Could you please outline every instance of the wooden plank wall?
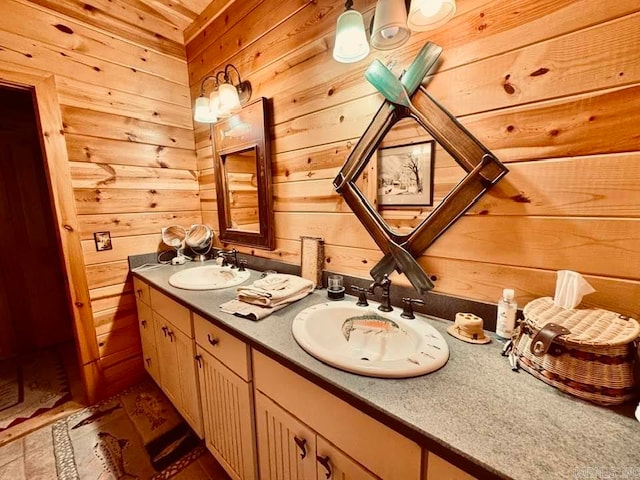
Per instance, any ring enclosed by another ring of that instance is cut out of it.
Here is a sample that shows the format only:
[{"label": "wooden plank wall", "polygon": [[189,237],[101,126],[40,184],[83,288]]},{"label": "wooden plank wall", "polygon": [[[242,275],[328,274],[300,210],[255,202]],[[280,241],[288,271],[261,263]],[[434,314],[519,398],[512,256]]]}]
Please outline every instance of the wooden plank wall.
[{"label": "wooden plank wall", "polygon": [[[86,270],[97,340],[98,358],[88,360],[84,366],[86,373],[97,373],[94,394],[101,395],[116,391],[140,377],[143,372],[131,279],[128,273],[127,255],[156,251],[160,243],[160,227],[172,223],[190,225],[201,220],[191,108],[184,46],[181,32],[150,12],[138,17],[125,8],[117,8],[109,2],[94,2],[91,7],[69,0],[5,0],[0,3],[0,64],[4,68],[42,75],[54,74],[61,108],[84,254],[84,258],[73,258]],[[111,231],[113,250],[96,252],[93,235],[97,231]]]},{"label": "wooden plank wall", "polygon": [[[327,269],[364,277],[381,255],[330,183],[356,140],[363,132],[382,99],[364,79],[363,73],[373,58],[397,62],[395,72],[408,65],[428,39],[444,47],[441,64],[427,89],[511,169],[509,175],[433,245],[419,261],[435,280],[436,291],[494,303],[504,287],[515,287],[520,306],[535,297],[553,295],[556,269],[570,269],[582,272],[598,291],[586,298],[585,302],[640,317],[640,183],[640,140],[637,129],[640,107],[640,70],[636,55],[640,39],[640,6],[636,0],[603,3],[598,0],[459,0],[456,18],[436,31],[411,35],[410,42],[393,52],[372,52],[366,60],[346,66],[331,60],[335,23],[345,4],[339,0],[252,1],[238,2],[186,44],[192,99],[196,95],[203,77],[230,62],[253,84],[254,95],[270,98],[273,112],[272,141],[277,249],[272,252],[254,251],[259,255],[299,264],[301,234],[325,237]],[[204,221],[217,224],[209,135],[206,126],[196,125],[196,144]],[[354,3],[369,23],[375,1],[363,0]]]}]

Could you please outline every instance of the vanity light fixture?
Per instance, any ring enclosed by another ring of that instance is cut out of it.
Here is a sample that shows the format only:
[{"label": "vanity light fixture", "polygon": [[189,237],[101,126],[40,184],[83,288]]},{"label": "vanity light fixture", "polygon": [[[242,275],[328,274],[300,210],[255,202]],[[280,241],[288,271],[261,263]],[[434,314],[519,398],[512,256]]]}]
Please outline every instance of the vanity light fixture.
[{"label": "vanity light fixture", "polygon": [[407,25],[407,11],[404,0],[378,0],[375,11],[371,35],[371,46],[378,50],[389,50],[394,49],[404,44],[409,38],[411,33]]},{"label": "vanity light fixture", "polygon": [[[244,104],[248,102],[251,97],[252,90],[250,82],[246,80],[242,81],[239,72],[235,66],[231,64],[227,64],[223,70],[211,75],[206,76],[201,83],[200,95],[196,100],[194,110],[194,121],[202,123],[215,123],[221,118],[226,118],[240,110]],[[208,99],[205,95],[205,84],[211,80],[215,81],[215,86]],[[236,73],[238,81],[235,85],[231,79],[231,73],[232,69]]]},{"label": "vanity light fixture", "polygon": [[345,10],[340,16],[337,21],[333,58],[337,61],[343,63],[353,63],[363,59],[369,54],[370,48],[366,36],[362,15],[358,11],[353,9],[353,0],[347,0],[345,3]]},{"label": "vanity light fixture", "polygon": [[[456,0],[378,0],[373,18],[370,27],[370,39],[371,47],[378,50],[389,50],[397,48],[404,44],[409,38],[412,31],[428,31],[442,26],[453,17],[456,11]],[[335,60],[344,63],[352,63],[361,60],[367,56],[370,48],[366,42],[366,34],[362,26],[362,15],[352,8],[353,2],[348,0],[345,4],[346,10],[338,19],[333,55]]]},{"label": "vanity light fixture", "polygon": [[413,31],[426,31],[438,28],[446,23],[455,15],[456,9],[456,4],[455,0],[412,0],[408,15],[408,27]]}]

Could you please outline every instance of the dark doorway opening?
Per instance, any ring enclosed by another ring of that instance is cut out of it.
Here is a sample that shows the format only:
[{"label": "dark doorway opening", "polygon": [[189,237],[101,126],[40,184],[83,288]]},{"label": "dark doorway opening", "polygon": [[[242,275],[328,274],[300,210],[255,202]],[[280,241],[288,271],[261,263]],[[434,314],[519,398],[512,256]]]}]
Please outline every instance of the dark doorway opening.
[{"label": "dark doorway opening", "polygon": [[[41,148],[39,124],[33,98],[33,90],[26,88],[16,88],[0,85],[0,431],[29,418],[32,412],[25,404],[41,402],[49,396],[58,395],[42,407],[55,408],[71,398],[70,380],[78,378],[78,366],[66,285],[43,153]],[[20,418],[11,419],[13,411],[19,412]]]}]

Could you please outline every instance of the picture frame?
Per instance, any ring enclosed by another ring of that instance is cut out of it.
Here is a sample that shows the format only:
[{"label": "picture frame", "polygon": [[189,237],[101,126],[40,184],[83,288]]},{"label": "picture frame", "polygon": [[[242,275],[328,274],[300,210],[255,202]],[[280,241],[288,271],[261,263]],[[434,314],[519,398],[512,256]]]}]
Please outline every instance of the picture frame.
[{"label": "picture frame", "polygon": [[101,251],[112,250],[112,243],[109,230],[104,232],[94,232],[94,239],[96,247],[96,251]]},{"label": "picture frame", "polygon": [[435,157],[435,140],[424,141],[424,142],[379,148],[377,152],[377,202],[380,207],[397,206],[433,206],[433,184]]}]

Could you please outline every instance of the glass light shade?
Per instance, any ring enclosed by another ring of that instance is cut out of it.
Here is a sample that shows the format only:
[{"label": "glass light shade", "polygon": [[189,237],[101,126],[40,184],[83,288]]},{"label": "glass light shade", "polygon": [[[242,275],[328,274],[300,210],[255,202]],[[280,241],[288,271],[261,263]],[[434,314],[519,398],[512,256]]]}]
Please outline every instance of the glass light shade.
[{"label": "glass light shade", "polygon": [[228,116],[241,110],[241,106],[239,96],[236,87],[229,83],[222,83],[218,89],[218,97],[219,103],[218,107],[220,116]]},{"label": "glass light shade", "polygon": [[372,32],[371,37],[371,46],[376,49],[381,50],[388,50],[396,48],[405,43],[409,38],[411,33],[407,26],[407,14],[404,0],[378,0],[375,12]]},{"label": "glass light shade", "polygon": [[367,40],[362,16],[357,10],[347,10],[341,14],[337,21],[335,41],[333,52],[333,58],[337,61],[343,63],[352,63],[364,59],[369,53],[370,49]]},{"label": "glass light shade", "polygon": [[408,27],[413,31],[425,31],[434,29],[443,25],[453,17],[456,11],[456,5],[455,0],[412,0],[408,16]]},{"label": "glass light shade", "polygon": [[216,115],[211,112],[208,98],[204,96],[201,96],[196,99],[194,111],[194,121],[202,123],[215,123],[217,119]]},{"label": "glass light shade", "polygon": [[213,90],[209,97],[209,108],[212,116],[216,117],[216,122],[219,115],[219,94],[217,90]]}]

